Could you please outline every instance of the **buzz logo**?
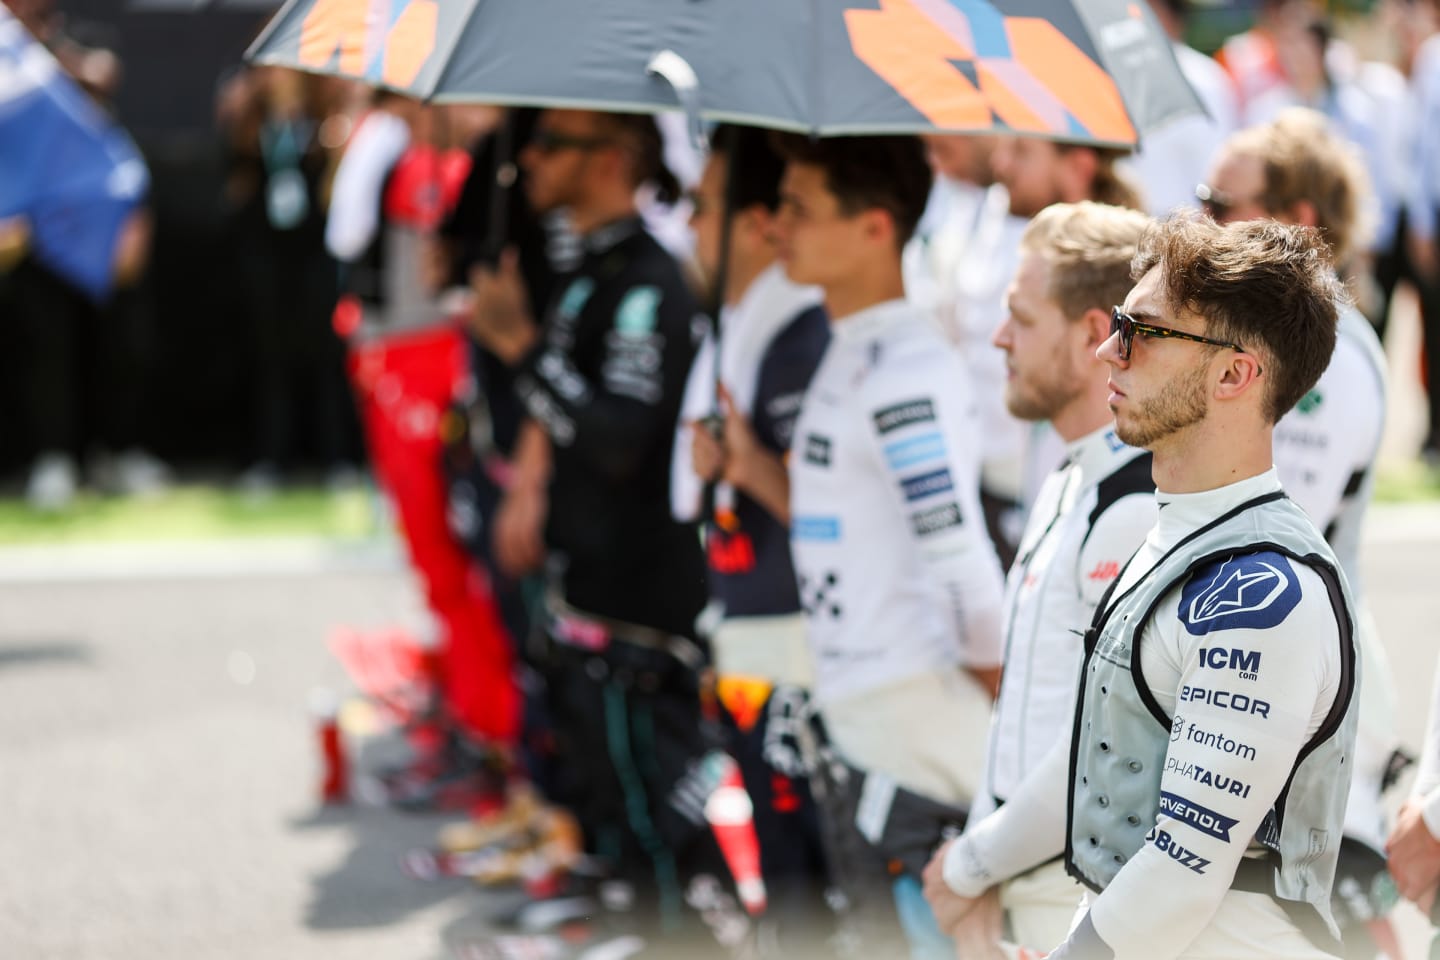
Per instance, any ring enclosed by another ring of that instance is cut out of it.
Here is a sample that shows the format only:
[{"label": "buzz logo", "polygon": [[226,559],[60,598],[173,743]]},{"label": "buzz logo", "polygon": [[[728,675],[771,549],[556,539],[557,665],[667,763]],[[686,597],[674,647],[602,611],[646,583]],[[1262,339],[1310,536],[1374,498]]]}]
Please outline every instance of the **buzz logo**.
[{"label": "buzz logo", "polygon": [[1261,653],[1257,651],[1248,651],[1240,649],[1211,647],[1201,648],[1199,659],[1202,668],[1217,670],[1233,669],[1241,679],[1257,680],[1260,667]]},{"label": "buzz logo", "polygon": [[1231,558],[1208,565],[1196,572],[1183,588],[1178,614],[1188,633],[1200,636],[1227,629],[1268,629],[1280,624],[1299,603],[1301,591],[1293,569],[1286,558],[1273,551]]},{"label": "buzz logo", "polygon": [[1153,827],[1146,837],[1146,841],[1152,844],[1158,850],[1168,855],[1170,859],[1197,874],[1204,875],[1211,861],[1192,852],[1176,841],[1169,832]]}]

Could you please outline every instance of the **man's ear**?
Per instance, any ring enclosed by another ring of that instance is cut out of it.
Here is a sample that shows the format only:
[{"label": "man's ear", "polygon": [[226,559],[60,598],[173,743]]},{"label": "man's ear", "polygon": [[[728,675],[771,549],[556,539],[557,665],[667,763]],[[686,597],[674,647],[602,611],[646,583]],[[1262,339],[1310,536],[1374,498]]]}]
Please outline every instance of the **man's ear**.
[{"label": "man's ear", "polygon": [[896,228],[893,216],[886,210],[876,207],[864,211],[860,216],[860,222],[866,238],[876,245],[893,244],[896,236]]},{"label": "man's ear", "polygon": [[1215,399],[1235,399],[1250,390],[1263,390],[1265,385],[1261,378],[1263,367],[1258,357],[1252,354],[1232,351],[1223,369],[1215,390]]},{"label": "man's ear", "polygon": [[1284,213],[1290,223],[1308,227],[1316,227],[1318,223],[1318,214],[1314,204],[1310,200],[1300,199],[1293,204]]},{"label": "man's ear", "polygon": [[1078,322],[1083,329],[1086,349],[1093,356],[1095,351],[1111,334],[1111,318],[1109,310],[1095,307],[1086,310]]}]

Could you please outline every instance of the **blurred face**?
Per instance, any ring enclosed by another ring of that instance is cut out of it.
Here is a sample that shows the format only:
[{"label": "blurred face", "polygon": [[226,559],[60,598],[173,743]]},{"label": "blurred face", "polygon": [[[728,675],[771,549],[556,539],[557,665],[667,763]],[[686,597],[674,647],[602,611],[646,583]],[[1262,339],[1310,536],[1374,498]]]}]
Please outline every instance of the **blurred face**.
[{"label": "blurred face", "polygon": [[853,267],[871,252],[865,224],[866,212],[846,215],[827,186],[824,169],[813,165],[789,162],[780,184],[781,201],[775,228],[779,258],[792,282],[830,289],[853,275]]},{"label": "blurred face", "polygon": [[[1128,361],[1122,358],[1118,335],[1112,335],[1099,349],[1096,355],[1110,366],[1110,407],[1114,416],[1118,438],[1130,445],[1153,450],[1182,438],[1184,430],[1204,420],[1208,413],[1209,369],[1218,348],[1187,341],[1135,336]],[[1128,296],[1123,309],[1137,320],[1204,336],[1206,324],[1200,318],[1187,314],[1177,316],[1168,310],[1161,295],[1160,268],[1155,266],[1144,276]]]},{"label": "blurred face", "polygon": [[1066,199],[1062,194],[1061,179],[1063,171],[1062,156],[1056,145],[1047,141],[1019,137],[1003,139],[993,152],[992,163],[996,179],[1006,187],[1010,200],[1010,211],[1013,215],[1031,219],[1047,206]]},{"label": "blurred face", "polygon": [[596,115],[587,111],[549,110],[540,116],[531,139],[520,154],[520,162],[526,173],[526,191],[533,208],[540,213],[547,213],[563,207],[574,206],[589,194],[595,175],[594,164],[600,152],[615,147],[614,142],[607,137]]},{"label": "blurred face", "polygon": [[1208,193],[1208,199],[1202,195],[1202,204],[1206,212],[1220,224],[1268,218],[1273,216],[1263,203],[1265,185],[1264,166],[1260,159],[1252,155],[1225,151],[1213,170],[1202,194]]},{"label": "blurred face", "polygon": [[986,188],[996,181],[992,166],[992,157],[998,138],[993,136],[973,135],[928,135],[922,137],[930,165],[937,175],[952,181],[971,183]]},{"label": "blurred face", "polygon": [[1005,404],[1013,415],[1027,421],[1051,420],[1085,392],[1087,371],[1083,356],[1086,341],[1085,324],[1068,320],[1057,303],[1049,295],[1051,273],[1048,261],[1039,253],[1025,253],[1007,294],[1008,314],[995,333],[992,342],[1006,354],[1007,378],[1005,390]]},{"label": "blurred face", "polygon": [[694,236],[696,259],[708,283],[713,284],[717,273],[721,250],[725,185],[728,164],[724,154],[716,153],[709,158],[698,184],[692,193],[692,213],[690,219],[690,227]]}]

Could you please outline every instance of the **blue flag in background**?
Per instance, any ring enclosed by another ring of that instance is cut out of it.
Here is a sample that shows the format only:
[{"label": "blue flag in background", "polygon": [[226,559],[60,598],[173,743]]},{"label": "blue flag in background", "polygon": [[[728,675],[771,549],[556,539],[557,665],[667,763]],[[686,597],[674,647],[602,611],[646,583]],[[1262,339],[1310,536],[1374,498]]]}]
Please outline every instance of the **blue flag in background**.
[{"label": "blue flag in background", "polygon": [[31,248],[39,261],[94,299],[102,300],[111,292],[115,248],[121,226],[145,196],[150,176],[132,140],[100,110],[4,6],[0,6],[0,218],[22,217],[29,228]]}]

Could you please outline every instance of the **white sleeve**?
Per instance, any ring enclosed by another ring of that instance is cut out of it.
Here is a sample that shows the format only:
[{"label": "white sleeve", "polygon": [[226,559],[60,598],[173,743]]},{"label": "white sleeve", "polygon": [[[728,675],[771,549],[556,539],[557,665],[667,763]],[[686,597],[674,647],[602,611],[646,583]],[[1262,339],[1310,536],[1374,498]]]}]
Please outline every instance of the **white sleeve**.
[{"label": "white sleeve", "polygon": [[672,455],[670,495],[672,516],[679,522],[693,522],[701,518],[702,484],[693,469],[691,452],[692,442],[691,423],[714,413],[716,404],[714,376],[715,372],[714,343],[713,333],[707,332],[695,356],[685,386]]},{"label": "white sleeve", "polygon": [[1418,772],[1413,790],[1414,795],[1423,799],[1424,807],[1423,815],[1428,828],[1433,836],[1440,838],[1440,663],[1437,663],[1434,680],[1427,727],[1420,758]]},{"label": "white sleeve", "polygon": [[1067,806],[1066,796],[1071,742],[1068,736],[1056,743],[1022,782],[1003,806],[980,819],[971,819],[965,831],[950,848],[943,865],[943,876],[948,886],[961,896],[976,897],[992,886],[1010,879],[1061,854],[1065,846]]},{"label": "white sleeve", "polygon": [[1384,399],[1370,365],[1359,346],[1345,336],[1338,339],[1333,358],[1314,389],[1277,423],[1274,433],[1274,463],[1287,495],[1297,502],[1318,528],[1324,532],[1339,514],[1346,489],[1354,473],[1369,466],[1378,447],[1384,419]]},{"label": "white sleeve", "polygon": [[952,612],[963,665],[970,667],[998,666],[1002,659],[1003,574],[985,528],[978,492],[976,413],[965,386],[959,360],[947,350],[901,368],[903,375],[878,376],[866,381],[863,396],[871,433],[893,482],[890,488],[906,517],[912,541],[932,580],[944,592]]},{"label": "white sleeve", "polygon": [[325,234],[326,249],[341,262],[353,262],[361,256],[373,240],[378,230],[384,180],[408,147],[410,138],[409,128],[402,119],[384,111],[374,111],[366,116],[353,136],[337,168],[333,184]]},{"label": "white sleeve", "polygon": [[[1327,589],[1315,572],[1270,552],[1227,561],[1198,571],[1185,587],[1171,591],[1144,632],[1141,659],[1145,680],[1163,709],[1173,707],[1172,729],[1160,785],[1160,806],[1146,842],[1093,901],[1089,915],[1095,931],[1116,954],[1168,960],[1180,955],[1212,918],[1230,887],[1241,859],[1287,781],[1298,754],[1329,711],[1339,686],[1339,632]],[[1284,591],[1249,610],[1211,615],[1204,623],[1182,622],[1179,616],[1193,606],[1186,591],[1212,589],[1211,584],[1266,583],[1285,579]],[[1234,704],[1243,693],[1250,707],[1236,710]]]}]

